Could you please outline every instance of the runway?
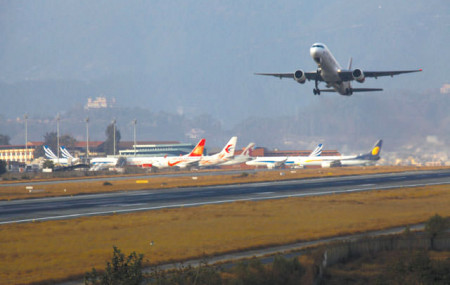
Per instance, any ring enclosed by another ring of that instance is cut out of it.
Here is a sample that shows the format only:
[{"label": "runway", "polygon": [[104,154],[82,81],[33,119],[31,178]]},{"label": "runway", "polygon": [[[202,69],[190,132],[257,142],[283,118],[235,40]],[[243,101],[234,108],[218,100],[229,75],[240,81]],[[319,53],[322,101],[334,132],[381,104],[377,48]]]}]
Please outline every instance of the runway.
[{"label": "runway", "polygon": [[450,185],[450,170],[423,171],[338,177],[293,180],[218,186],[196,187],[156,190],[148,190],[86,195],[67,197],[47,198],[7,201],[0,202],[0,224],[4,224],[74,218],[84,216],[103,215],[170,208],[199,206],[209,204],[216,204],[240,201],[253,201],[291,197],[301,197],[345,193],[373,190],[387,190],[402,187],[412,187],[432,185]]}]

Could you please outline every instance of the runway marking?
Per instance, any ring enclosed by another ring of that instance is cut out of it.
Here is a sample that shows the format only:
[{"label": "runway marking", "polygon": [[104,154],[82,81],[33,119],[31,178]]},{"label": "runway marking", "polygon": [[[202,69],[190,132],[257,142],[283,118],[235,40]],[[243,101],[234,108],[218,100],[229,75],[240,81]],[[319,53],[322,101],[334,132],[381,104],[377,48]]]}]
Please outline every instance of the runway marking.
[{"label": "runway marking", "polygon": [[6,221],[0,222],[0,225],[6,224],[21,223],[40,221],[44,221],[64,219],[101,215],[108,215],[120,213],[129,213],[143,211],[178,208],[220,204],[236,202],[253,201],[257,201],[295,197],[313,196],[311,195],[320,196],[334,194],[348,193],[372,190],[384,190],[414,187],[441,185],[445,185],[450,184],[450,180],[449,182],[419,184],[396,186],[388,186],[376,187],[371,189],[363,188],[358,188],[342,190],[320,192],[320,193],[311,192],[305,193],[280,195],[267,197],[244,198],[224,200],[201,202],[169,205],[145,207],[133,209],[112,210],[106,211],[93,212],[74,214],[47,217],[23,219],[22,220]]},{"label": "runway marking", "polygon": [[402,180],[406,178],[405,176],[401,176],[399,177],[395,177],[389,178],[392,180]]},{"label": "runway marking", "polygon": [[360,186],[367,187],[376,186],[376,184],[361,184],[363,185],[358,185]]}]

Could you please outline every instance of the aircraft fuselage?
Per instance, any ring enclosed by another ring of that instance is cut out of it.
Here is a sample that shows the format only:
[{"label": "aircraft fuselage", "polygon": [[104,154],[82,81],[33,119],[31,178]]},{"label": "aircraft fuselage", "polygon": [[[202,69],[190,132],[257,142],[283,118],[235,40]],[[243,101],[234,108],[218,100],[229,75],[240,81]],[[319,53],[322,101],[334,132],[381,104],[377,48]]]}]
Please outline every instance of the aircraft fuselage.
[{"label": "aircraft fuselage", "polygon": [[327,87],[332,88],[337,92],[342,95],[352,95],[351,89],[351,85],[349,81],[342,81],[338,73],[342,69],[340,65],[334,57],[330,51],[324,44],[317,43],[312,45],[310,49],[310,54],[311,56],[318,66],[318,71],[323,80],[327,83]]}]

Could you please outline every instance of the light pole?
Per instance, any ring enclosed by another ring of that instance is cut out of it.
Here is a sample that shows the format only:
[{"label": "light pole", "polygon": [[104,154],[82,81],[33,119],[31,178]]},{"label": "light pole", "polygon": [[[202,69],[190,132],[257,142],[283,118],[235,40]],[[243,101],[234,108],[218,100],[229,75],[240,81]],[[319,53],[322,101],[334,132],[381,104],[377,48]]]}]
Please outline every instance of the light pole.
[{"label": "light pole", "polygon": [[133,120],[134,128],[134,156],[136,156],[136,128],[137,120],[135,119]]},{"label": "light pole", "polygon": [[113,154],[115,157],[116,151],[116,119],[114,118],[112,122],[113,126]]},{"label": "light pole", "polygon": [[59,143],[60,145],[59,136],[60,138],[59,131],[60,115],[58,112],[56,119],[57,123],[57,164],[59,164],[60,150]]},{"label": "light pole", "polygon": [[88,116],[85,120],[86,124],[86,163],[88,163],[89,155],[89,118]]},{"label": "light pole", "polygon": [[27,163],[28,153],[28,148],[27,144],[28,140],[27,135],[27,125],[28,115],[26,114],[24,115],[25,125],[25,163]]}]

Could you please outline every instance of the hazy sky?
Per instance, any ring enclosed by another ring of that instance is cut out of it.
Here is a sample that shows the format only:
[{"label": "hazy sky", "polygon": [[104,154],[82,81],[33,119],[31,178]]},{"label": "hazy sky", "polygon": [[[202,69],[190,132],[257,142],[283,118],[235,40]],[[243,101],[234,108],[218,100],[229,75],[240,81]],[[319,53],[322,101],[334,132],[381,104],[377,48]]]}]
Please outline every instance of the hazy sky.
[{"label": "hazy sky", "polygon": [[[450,41],[450,0],[434,1],[250,1],[117,1],[113,0],[95,1],[66,0],[44,1],[0,1],[0,80],[9,84],[25,81],[76,80],[89,83],[96,87],[92,94],[80,94],[80,103],[85,103],[86,96],[104,95],[116,98],[119,105],[132,107],[139,106],[155,111],[183,112],[187,114],[211,113],[225,125],[234,124],[247,117],[292,115],[311,103],[327,100],[326,96],[312,96],[313,83],[299,84],[293,81],[254,76],[253,72],[292,72],[300,68],[306,71],[315,70],[316,66],[309,55],[309,48],[313,42],[325,42],[343,67],[353,56],[353,67],[372,70],[383,70],[424,68],[423,73],[376,80],[367,79],[364,87],[380,87],[391,92],[398,90],[423,90],[439,88],[443,83],[449,83]],[[360,94],[341,100],[355,100]]]}]

